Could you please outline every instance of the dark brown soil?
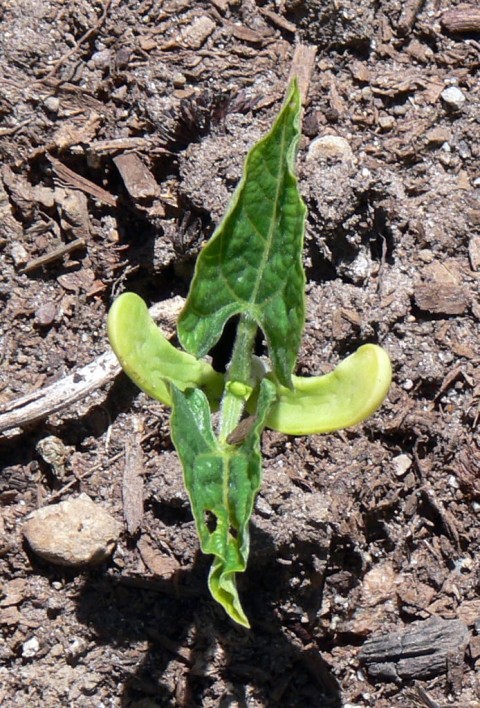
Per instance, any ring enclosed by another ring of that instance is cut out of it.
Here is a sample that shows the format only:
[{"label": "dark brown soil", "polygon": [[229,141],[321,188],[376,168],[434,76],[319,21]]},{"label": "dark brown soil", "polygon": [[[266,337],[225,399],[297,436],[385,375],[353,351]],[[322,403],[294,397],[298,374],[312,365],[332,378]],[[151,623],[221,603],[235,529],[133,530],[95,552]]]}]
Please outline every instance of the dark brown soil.
[{"label": "dark brown soil", "polygon": [[[291,439],[268,431],[264,437],[265,475],[252,524],[251,563],[239,586],[252,631],[235,628],[208,595],[206,580],[210,559],[200,555],[178,463],[169,438],[167,410],[146,398],[123,376],[54,414],[4,430],[0,437],[1,477],[0,703],[5,706],[205,706],[346,706],[480,706],[480,438],[479,434],[480,106],[480,20],[456,3],[437,0],[298,0],[124,1],[5,0],[0,9],[0,415],[8,414],[22,395],[41,391],[106,352],[105,317],[113,298],[124,289],[135,290],[151,303],[186,294],[196,254],[220,218],[238,178],[247,149],[267,129],[279,107],[291,71],[311,45],[317,50],[313,73],[305,72],[308,94],[298,166],[300,185],[309,209],[305,256],[308,281],[308,320],[298,369],[302,374],[324,372],[363,342],[380,342],[392,356],[395,383],[383,408],[362,427],[331,435]],[[143,468],[144,515],[137,534],[124,532],[110,563],[78,573],[41,562],[25,547],[21,531],[26,516],[37,507],[84,492],[123,522],[122,478],[132,458]],[[312,141],[327,134],[345,137],[347,154],[324,160]],[[52,434],[65,446],[62,464],[46,460],[38,443]]]}]

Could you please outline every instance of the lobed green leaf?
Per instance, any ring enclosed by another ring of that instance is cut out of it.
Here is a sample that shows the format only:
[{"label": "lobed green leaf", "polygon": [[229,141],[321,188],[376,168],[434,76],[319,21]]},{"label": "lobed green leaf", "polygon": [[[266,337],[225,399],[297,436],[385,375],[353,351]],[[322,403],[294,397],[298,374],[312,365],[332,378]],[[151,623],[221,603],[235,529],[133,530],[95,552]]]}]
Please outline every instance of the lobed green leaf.
[{"label": "lobed green leaf", "polygon": [[280,383],[289,388],[303,330],[305,315],[305,279],[302,263],[303,238],[306,209],[300,197],[294,172],[294,163],[300,128],[301,101],[297,82],[293,80],[282,109],[269,133],[251,149],[246,160],[243,177],[234,194],[226,215],[198,259],[188,298],[178,322],[179,339],[185,349],[198,357],[204,356],[218,340],[228,319],[237,314],[244,314],[261,328],[265,335],[274,372]]},{"label": "lobed green leaf", "polygon": [[215,556],[209,576],[209,587],[212,595],[224,608],[233,620],[247,627],[249,623],[239,600],[236,584],[236,574],[246,570],[249,548],[249,521],[261,480],[260,438],[268,411],[275,396],[274,384],[265,379],[261,384],[256,411],[256,417],[241,445],[220,445],[213,432],[208,401],[202,391],[190,389],[183,392],[172,386],[173,411],[171,418],[171,429],[172,439],[182,463],[185,486],[188,492],[202,551]]}]

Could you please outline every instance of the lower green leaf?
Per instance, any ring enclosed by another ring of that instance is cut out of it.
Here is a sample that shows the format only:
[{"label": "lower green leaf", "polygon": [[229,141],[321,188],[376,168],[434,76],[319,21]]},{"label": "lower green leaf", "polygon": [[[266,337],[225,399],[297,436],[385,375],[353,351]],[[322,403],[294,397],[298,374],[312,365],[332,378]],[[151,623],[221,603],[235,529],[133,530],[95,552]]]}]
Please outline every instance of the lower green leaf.
[{"label": "lower green leaf", "polygon": [[265,379],[261,384],[255,420],[241,445],[220,444],[214,434],[211,423],[211,411],[205,394],[196,388],[182,391],[172,385],[172,401],[171,432],[173,441],[183,466],[185,484],[190,500],[202,551],[215,556],[209,577],[209,586],[212,596],[221,604],[232,619],[243,626],[250,626],[239,599],[236,584],[236,574],[245,571],[249,552],[249,522],[261,480],[260,438],[268,412],[276,396],[274,384]]}]

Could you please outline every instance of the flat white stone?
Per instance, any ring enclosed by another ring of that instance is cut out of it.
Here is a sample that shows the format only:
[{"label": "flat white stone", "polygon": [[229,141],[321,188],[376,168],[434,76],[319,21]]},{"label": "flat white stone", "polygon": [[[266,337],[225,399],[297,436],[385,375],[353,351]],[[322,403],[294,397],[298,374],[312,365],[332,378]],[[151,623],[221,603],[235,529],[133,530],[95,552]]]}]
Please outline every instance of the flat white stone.
[{"label": "flat white stone", "polygon": [[334,135],[326,135],[313,140],[308,149],[307,158],[308,161],[324,159],[332,159],[343,162],[353,162],[353,152],[349,143],[345,138]]},{"label": "flat white stone", "polygon": [[66,566],[78,566],[100,563],[110,556],[113,551],[120,532],[120,524],[106,511],[102,507],[95,503],[85,494],[81,494],[79,497],[39,509],[31,514],[23,529],[23,533],[32,551],[42,558],[54,564]]}]

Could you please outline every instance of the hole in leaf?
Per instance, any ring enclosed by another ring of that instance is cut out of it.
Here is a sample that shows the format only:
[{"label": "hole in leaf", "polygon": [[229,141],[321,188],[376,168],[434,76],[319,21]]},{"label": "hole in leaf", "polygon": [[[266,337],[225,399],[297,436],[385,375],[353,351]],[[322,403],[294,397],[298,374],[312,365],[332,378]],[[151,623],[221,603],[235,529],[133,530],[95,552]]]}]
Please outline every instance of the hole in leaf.
[{"label": "hole in leaf", "polygon": [[[215,370],[222,373],[226,372],[226,365],[230,362],[238,324],[240,316],[233,316],[226,323],[221,336],[216,345],[209,352],[212,358],[212,365]],[[257,328],[254,351],[255,355],[260,356],[266,353],[265,347],[263,344],[263,336],[261,330]]]},{"label": "hole in leaf", "polygon": [[214,533],[216,529],[217,525],[217,518],[214,513],[207,509],[204,513],[204,522],[207,527],[207,528],[210,533]]},{"label": "hole in leaf", "polygon": [[214,370],[224,373],[227,365],[231,358],[232,351],[236,333],[239,317],[237,316],[229,319],[225,325],[221,337],[215,345],[210,351],[210,355],[212,356],[212,363]]},{"label": "hole in leaf", "polygon": [[238,530],[232,526],[230,526],[229,529],[229,534],[235,539],[239,538],[238,537]]}]

